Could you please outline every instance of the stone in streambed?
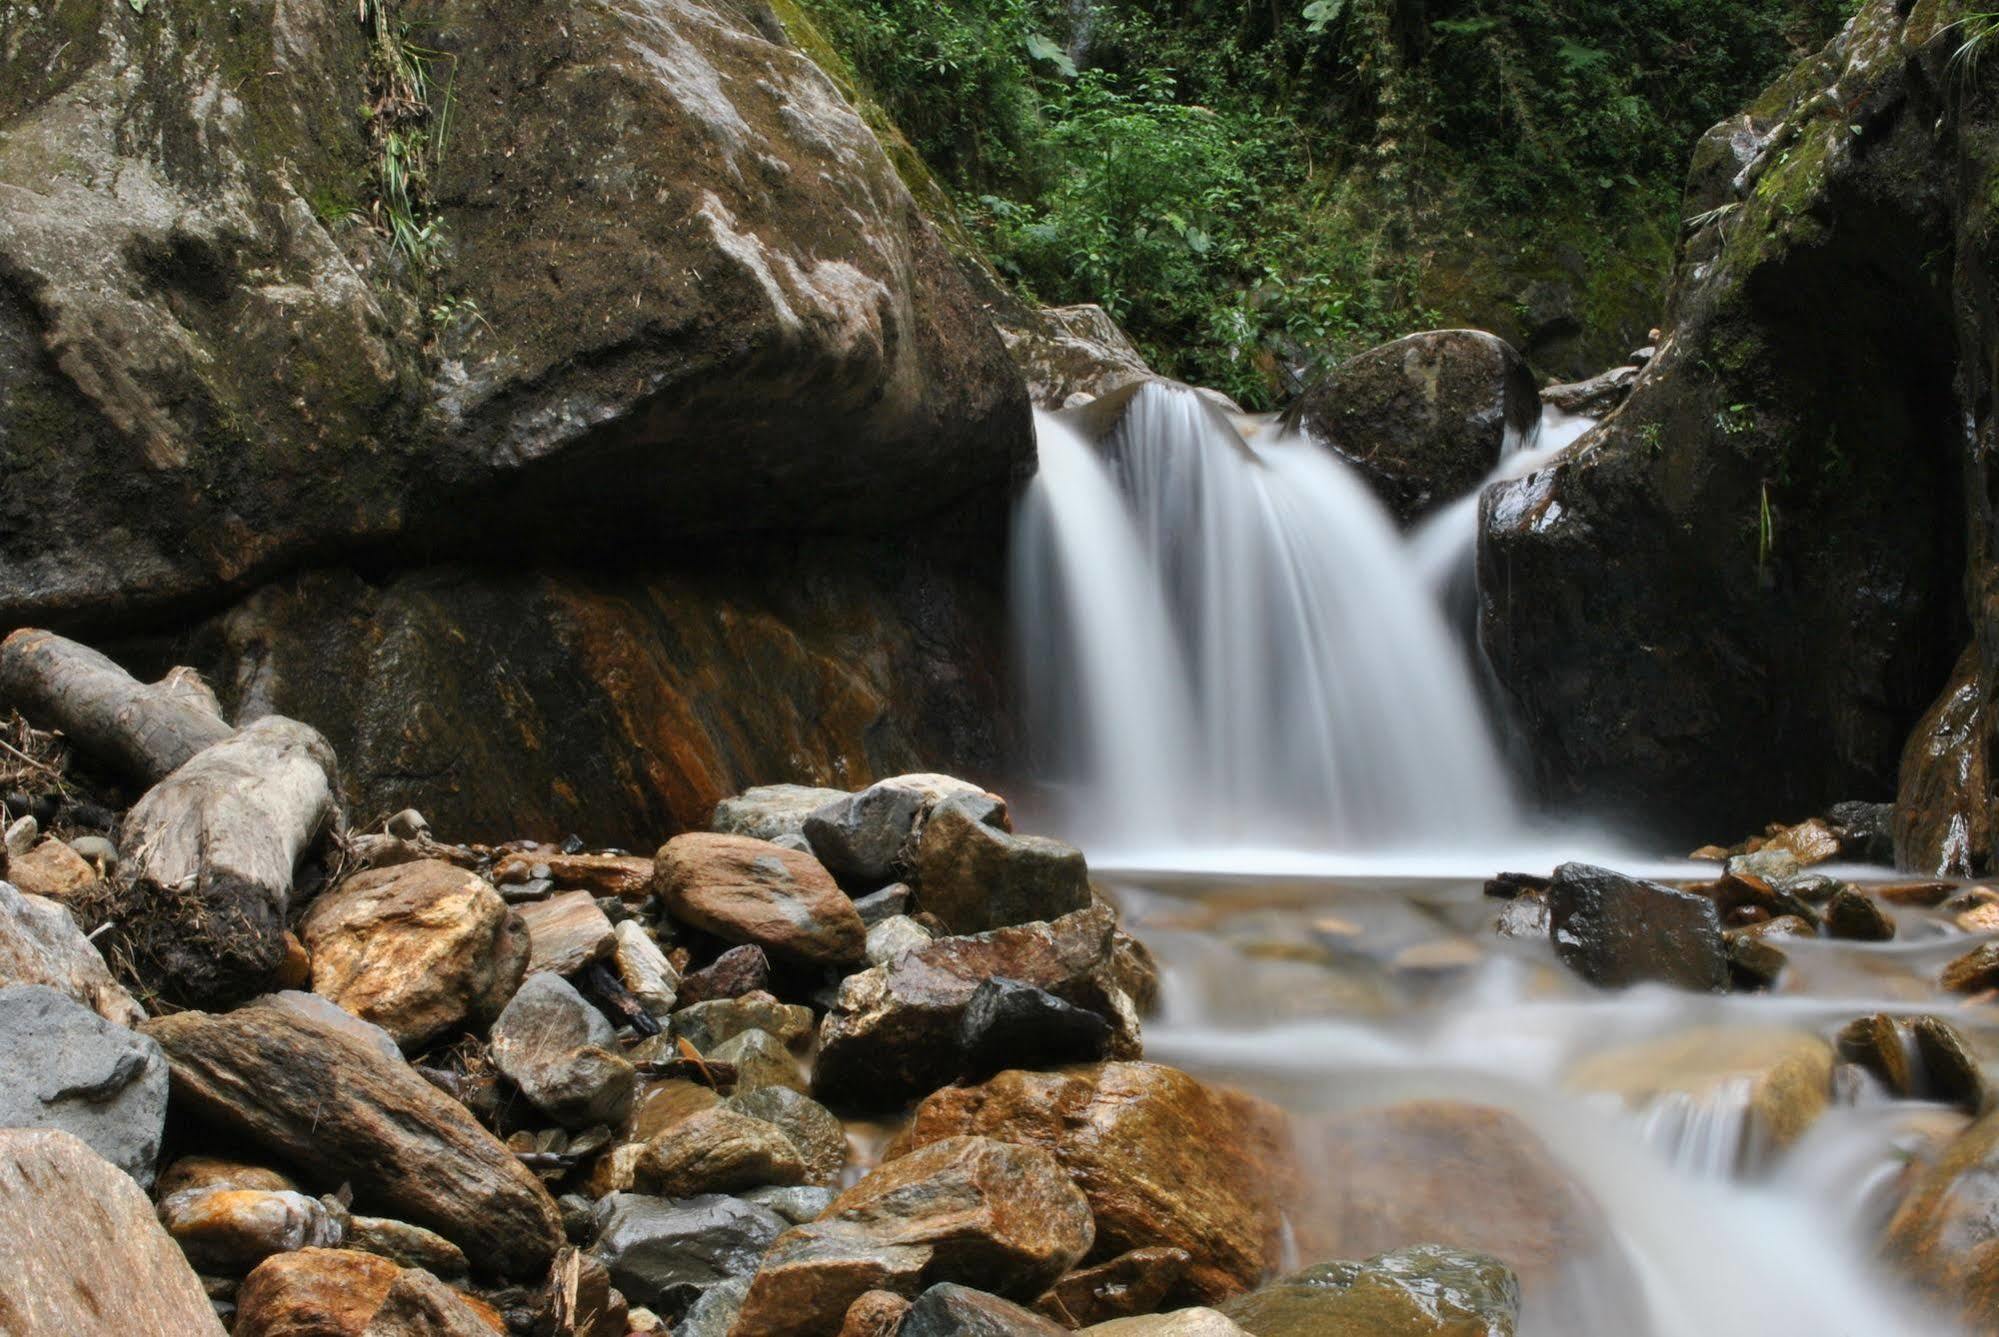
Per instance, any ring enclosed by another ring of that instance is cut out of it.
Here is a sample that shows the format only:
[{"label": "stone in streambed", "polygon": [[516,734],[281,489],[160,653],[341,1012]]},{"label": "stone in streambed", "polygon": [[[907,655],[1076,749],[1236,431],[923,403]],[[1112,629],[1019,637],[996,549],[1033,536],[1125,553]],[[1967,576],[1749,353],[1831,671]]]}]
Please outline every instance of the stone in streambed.
[{"label": "stone in streambed", "polygon": [[425,860],[359,873],[318,898],[299,925],[300,938],[311,953],[312,990],[389,1032],[405,1050],[415,1051],[446,1035],[491,1024],[521,981],[529,963],[529,929],[483,878],[440,860]]},{"label": "stone in streambed", "polygon": [[664,1019],[674,1011],[681,982],[680,974],[642,925],[635,920],[624,920],[615,926],[615,944],[612,963],[619,980],[647,1013],[657,1019]]},{"label": "stone in streambed", "polygon": [[0,1129],[0,1222],[4,1222],[6,1265],[0,1268],[0,1314],[8,1331],[24,1334],[139,1334],[179,1337],[221,1337],[223,1331],[193,1269],[155,1218],[153,1208],[132,1178],[65,1132]]},{"label": "stone in streambed", "polygon": [[1949,1143],[1941,1154],[1917,1172],[1883,1235],[1882,1254],[1938,1312],[1962,1322],[1969,1332],[1999,1332],[1999,1115],[1987,1115]]},{"label": "stone in streambed", "polygon": [[672,1331],[674,1337],[730,1337],[749,1287],[749,1278],[743,1277],[720,1282],[701,1293]]},{"label": "stone in streambed", "polygon": [[1740,1100],[1748,1113],[1742,1146],[1734,1150],[1742,1165],[1754,1166],[1769,1154],[1793,1146],[1827,1108],[1831,1094],[1833,1052],[1823,1039],[1807,1032],[1770,1028],[1699,1028],[1651,1042],[1614,1049],[1587,1060],[1570,1073],[1568,1083],[1576,1089],[1616,1095],[1635,1108],[1673,1099],[1693,1109],[1724,1110]]},{"label": "stone in streambed", "polygon": [[952,1283],[944,1283],[927,1288],[906,1311],[896,1337],[1065,1337],[1069,1330],[1028,1309],[988,1293]]},{"label": "stone in streambed", "polygon": [[63,903],[100,880],[98,870],[67,843],[51,837],[42,840],[30,850],[10,858],[4,871],[7,878],[23,893],[42,896]]},{"label": "stone in streambed", "polygon": [[652,860],[633,855],[566,853],[546,846],[533,851],[512,853],[501,859],[492,872],[495,883],[523,883],[543,877],[562,890],[583,890],[597,897],[617,897],[629,900],[641,899],[649,893],[653,871]]},{"label": "stone in streambed", "polygon": [[681,1309],[712,1287],[735,1278],[746,1279],[756,1272],[761,1258],[789,1223],[767,1208],[732,1197],[710,1195],[675,1201],[628,1193],[614,1193],[597,1206],[600,1229],[590,1252],[608,1268],[615,1284],[634,1303],[662,1309]]},{"label": "stone in streambed", "polygon": [[145,1020],[145,1011],[112,977],[99,952],[81,932],[66,907],[41,897],[27,895],[0,879],[0,985],[45,985],[55,988],[115,1024],[135,1027]]},{"label": "stone in streambed", "polygon": [[857,1298],[846,1312],[838,1337],[899,1337],[903,1321],[911,1307],[911,1300],[889,1291],[870,1291]]},{"label": "stone in streambed", "polygon": [[1888,941],[1896,935],[1894,922],[1876,901],[1851,887],[1845,887],[1833,894],[1825,909],[1824,922],[1828,936],[1856,941],[1873,942]]},{"label": "stone in streambed", "polygon": [[[815,855],[830,871],[866,886],[879,886],[893,879],[904,861],[905,853],[920,820],[940,803],[957,797],[982,798],[980,788],[948,776],[932,774],[909,774],[882,780],[857,793],[842,795],[809,815],[801,828]],[[1004,809],[988,798],[985,805],[1003,822]]]},{"label": "stone in streambed", "polygon": [[1091,1337],[1247,1337],[1247,1331],[1216,1309],[1196,1307],[1166,1313],[1135,1316],[1095,1324],[1080,1330]]},{"label": "stone in streambed", "polygon": [[905,952],[924,945],[933,940],[934,935],[914,918],[899,914],[879,921],[869,928],[867,937],[866,958],[869,964],[876,966],[886,965]]},{"label": "stone in streambed", "polygon": [[616,947],[615,929],[590,892],[575,891],[520,905],[517,910],[528,931],[531,949],[528,973],[551,972],[568,977],[592,963],[613,957]]},{"label": "stone in streambed", "polygon": [[1557,954],[1576,974],[1601,987],[1617,988],[1655,980],[1691,990],[1722,991],[1729,985],[1728,960],[1717,908],[1708,898],[1585,864],[1569,863],[1558,868],[1549,890],[1551,934]]},{"label": "stone in streambed", "polygon": [[310,1248],[272,1256],[250,1273],[237,1292],[236,1337],[493,1337],[505,1331],[501,1318],[490,1306],[449,1289],[428,1273],[404,1268],[378,1256],[345,1249]]},{"label": "stone in streambed", "polygon": [[106,1020],[58,989],[38,984],[0,988],[0,1127],[59,1130],[74,1134],[145,1187],[152,1184],[168,1101],[168,1070],[158,1045],[148,1037]]},{"label": "stone in streambed", "polygon": [[683,977],[678,996],[680,1007],[691,1007],[707,1001],[740,997],[752,993],[766,990],[770,982],[770,965],[761,947],[745,945],[726,950],[706,967],[690,972]]},{"label": "stone in streambed", "polygon": [[803,1092],[808,1088],[807,1079],[786,1046],[774,1037],[760,1030],[748,1030],[716,1047],[706,1058],[731,1065],[736,1073],[734,1092],[742,1094],[770,1087],[781,1087]]},{"label": "stone in streambed", "polygon": [[[404,1269],[394,1280],[360,1337],[496,1337],[506,1331],[498,1313],[445,1285],[440,1279],[420,1269]],[[576,1337],[593,1337],[579,1329]]]},{"label": "stone in streambed", "polygon": [[491,1053],[495,1064],[541,1112],[569,1129],[621,1123],[631,1108],[636,1088],[636,1070],[616,1052],[615,1032],[606,1018],[558,974],[544,973],[528,977],[492,1027]]},{"label": "stone in streambed", "polygon": [[806,820],[817,810],[850,797],[846,791],[786,784],[754,787],[737,796],[723,800],[716,806],[710,824],[711,832],[773,842],[783,835],[802,836]]},{"label": "stone in streambed", "polygon": [[1941,975],[1941,986],[1947,990],[1960,993],[1979,993],[1999,986],[1999,942],[1988,942],[1957,958],[1947,965]]},{"label": "stone in streambed", "polygon": [[969,1000],[961,1020],[959,1042],[964,1054],[964,1076],[978,1082],[1005,1068],[1047,1068],[1099,1061],[1107,1057],[1113,1040],[1111,1026],[1101,1015],[1072,1005],[1039,988],[1013,980],[995,978],[984,982]]},{"label": "stone in streambed", "polygon": [[157,1215],[194,1266],[206,1275],[243,1276],[270,1255],[311,1247],[338,1248],[344,1240],[344,1228],[321,1201],[294,1191],[208,1187],[183,1190],[161,1199]]},{"label": "stone in streambed", "polygon": [[1856,1064],[1874,1076],[1891,1095],[1906,1097],[1914,1094],[1916,1086],[1908,1048],[1902,1031],[1895,1019],[1885,1014],[1874,1014],[1853,1020],[1842,1027],[1835,1037],[1836,1051],[1842,1060]]},{"label": "stone in streambed", "polygon": [[774,955],[813,965],[849,966],[864,959],[866,930],[852,902],[817,859],[764,842],[736,836],[690,833],[670,840],[657,854],[658,894],[675,917],[734,944],[757,945]]},{"label": "stone in streambed", "polygon": [[733,998],[714,1000],[685,1007],[673,1014],[671,1028],[674,1036],[685,1039],[704,1055],[749,1030],[760,1030],[791,1046],[800,1043],[811,1035],[815,1019],[809,1007],[781,1003],[768,993],[753,992]]},{"label": "stone in streambed", "polygon": [[1038,1310],[1069,1327],[1082,1327],[1133,1315],[1152,1314],[1179,1284],[1193,1258],[1185,1249],[1155,1247],[1131,1250],[1108,1260],[1063,1276],[1037,1303]]},{"label": "stone in streambed", "polygon": [[951,933],[967,934],[1036,921],[1050,921],[1091,904],[1087,865],[1080,850],[1044,837],[1013,835],[985,822],[986,810],[978,799],[954,798],[938,804],[923,825],[915,862],[916,884],[921,908],[938,918]]},{"label": "stone in streambed", "polygon": [[405,1222],[375,1217],[349,1216],[344,1244],[347,1248],[376,1254],[407,1268],[419,1268],[445,1278],[460,1277],[469,1272],[469,1263],[463,1251],[436,1232]]},{"label": "stone in streambed", "polygon": [[1956,1105],[1974,1115],[1980,1114],[1986,1102],[1988,1088],[1981,1066],[1958,1030],[1943,1018],[1931,1014],[1912,1018],[1909,1024],[1916,1050],[1924,1071],[1924,1092],[1929,1098]]},{"label": "stone in streambed", "polygon": [[837,1327],[860,1296],[877,1291],[912,1297],[919,1292],[934,1252],[928,1245],[898,1244],[877,1240],[861,1228],[837,1222],[815,1222],[786,1231],[754,1265],[755,1272],[738,1313],[743,1332],[756,1332],[762,1337],[816,1337]]},{"label": "stone in streambed", "polygon": [[782,1085],[770,1085],[731,1096],[724,1104],[732,1110],[775,1125],[792,1141],[805,1165],[805,1181],[814,1184],[835,1184],[847,1161],[848,1149],[844,1127],[836,1116],[808,1096]]},{"label": "stone in streambed", "polygon": [[1521,1302],[1519,1282],[1504,1264],[1489,1256],[1433,1245],[1417,1245],[1358,1262],[1328,1262],[1295,1273],[1219,1306],[1220,1311],[1255,1337],[1332,1337],[1337,1334],[1371,1337],[1515,1337]]},{"label": "stone in streambed", "polygon": [[905,883],[897,882],[866,895],[855,898],[854,904],[864,923],[871,929],[888,919],[907,915],[913,906],[914,898],[911,888]]},{"label": "stone in streambed", "polygon": [[635,1187],[642,1192],[678,1199],[716,1193],[731,1193],[762,1186],[799,1184],[807,1173],[795,1143],[774,1125],[723,1105],[692,1114],[655,1136],[646,1145],[635,1166]]}]

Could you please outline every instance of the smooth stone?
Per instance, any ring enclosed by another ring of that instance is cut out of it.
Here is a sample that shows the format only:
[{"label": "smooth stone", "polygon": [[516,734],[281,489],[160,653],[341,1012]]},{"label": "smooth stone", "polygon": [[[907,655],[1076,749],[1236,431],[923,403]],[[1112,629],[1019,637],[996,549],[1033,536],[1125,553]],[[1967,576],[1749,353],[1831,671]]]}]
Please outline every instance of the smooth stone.
[{"label": "smooth stone", "polygon": [[1112,1027],[1101,1015],[1069,1004],[1042,989],[1013,980],[994,978],[982,984],[969,1001],[960,1023],[960,1044],[964,1054],[964,1077],[977,1082],[1005,1068],[1046,1068],[1100,1061],[1108,1056],[1112,1041]]},{"label": "smooth stone", "polygon": [[1961,993],[1979,993],[1999,986],[1999,942],[1988,942],[1955,959],[1946,966],[1939,982],[1945,990]]},{"label": "smooth stone", "polygon": [[870,1291],[861,1295],[849,1306],[837,1337],[898,1337],[905,1317],[912,1305],[908,1298],[889,1291]]},{"label": "smooth stone", "polygon": [[109,1021],[56,988],[37,984],[0,988],[0,1127],[65,1131],[77,1137],[144,1187],[152,1184],[168,1106],[168,1067],[158,1045],[146,1036]]},{"label": "smooth stone", "polygon": [[842,1122],[822,1105],[801,1092],[783,1085],[768,1085],[732,1096],[724,1104],[741,1113],[777,1126],[793,1142],[805,1166],[806,1183],[822,1185],[836,1183],[847,1162],[848,1146]]},{"label": "smooth stone", "polygon": [[1825,908],[1824,921],[1828,937],[1869,942],[1889,941],[1895,936],[1895,923],[1872,898],[1850,887],[1835,892]]},{"label": "smooth stone", "polygon": [[232,1332],[237,1337],[361,1337],[404,1269],[376,1255],[349,1250],[314,1248],[273,1255],[252,1271],[236,1292],[237,1316]]},{"label": "smooth stone", "polygon": [[563,891],[582,890],[596,897],[613,897],[625,900],[640,900],[649,894],[653,876],[652,861],[641,856],[552,851],[544,849],[533,852],[508,855],[494,869],[494,880],[501,882],[523,882],[533,879],[547,879]]},{"label": "smooth stone", "polygon": [[757,1264],[738,1319],[742,1331],[765,1337],[819,1337],[844,1325],[844,1316],[861,1296],[878,1291],[907,1296],[918,1294],[934,1252],[928,1246],[886,1243],[873,1238],[864,1228],[837,1222],[815,1222],[786,1231]]},{"label": "smooth stone", "polygon": [[724,1105],[694,1113],[648,1141],[635,1166],[635,1187],[643,1192],[680,1200],[706,1194],[733,1193],[761,1186],[799,1184],[806,1177],[805,1165],[793,1141],[774,1125]]},{"label": "smooth stone", "polygon": [[147,1015],[129,993],[115,981],[96,947],[85,937],[66,908],[48,899],[24,894],[9,882],[0,881],[0,985],[44,985],[53,987],[112,1023],[136,1028]]},{"label": "smooth stone", "polygon": [[672,1034],[685,1039],[704,1055],[751,1029],[766,1032],[788,1045],[796,1045],[811,1036],[815,1020],[810,1007],[781,1003],[767,993],[754,992],[737,997],[713,1000],[685,1007],[672,1016]]},{"label": "smooth stone", "polygon": [[599,1233],[589,1252],[608,1268],[616,1287],[634,1303],[664,1310],[679,1310],[716,1284],[753,1275],[763,1254],[787,1228],[787,1221],[770,1209],[732,1197],[713,1195],[677,1201],[619,1192],[605,1198],[598,1207]]},{"label": "smooth stone", "polygon": [[1135,1316],[1094,1324],[1079,1331],[1092,1337],[1245,1337],[1247,1331],[1216,1309],[1196,1307],[1166,1313]]},{"label": "smooth stone", "polygon": [[1705,897],[1587,865],[1572,863],[1559,867],[1549,890],[1551,932],[1557,955],[1571,969],[1598,987],[1619,988],[1653,980],[1698,991],[1725,991],[1729,982],[1726,948],[1716,905]]},{"label": "smooth stone", "polygon": [[[497,1313],[457,1292],[426,1271],[419,1269],[405,1269],[396,1277],[360,1337],[502,1337],[506,1328]],[[576,1337],[590,1337],[580,1331]]]},{"label": "smooth stone", "polygon": [[530,938],[529,973],[550,972],[565,976],[574,974],[592,963],[613,957],[616,946],[615,928],[588,891],[575,891],[558,894],[517,908]]},{"label": "smooth stone", "polygon": [[1521,1302],[1519,1282],[1505,1265],[1492,1257],[1434,1245],[1419,1245],[1380,1255],[1363,1262],[1331,1262],[1304,1269],[1217,1307],[1254,1337],[1331,1337],[1335,1334],[1367,1334],[1371,1337],[1515,1337]]},{"label": "smooth stone", "polygon": [[897,1337],[1067,1337],[1069,1330],[1030,1310],[999,1297],[953,1283],[944,1283],[927,1288],[913,1303],[905,1315]]},{"label": "smooth stone", "polygon": [[98,869],[68,844],[50,836],[44,839],[30,851],[11,857],[4,874],[21,892],[64,902],[100,879]]},{"label": "smooth stone", "polygon": [[715,809],[710,824],[712,832],[770,841],[786,835],[802,838],[805,822],[811,814],[829,804],[848,797],[847,791],[787,784],[754,787],[739,795],[721,801]]},{"label": "smooth stone", "polygon": [[1691,1120],[1743,1104],[1748,1115],[1735,1167],[1757,1167],[1770,1156],[1795,1144],[1827,1109],[1831,1097],[1833,1050],[1824,1040],[1809,1032],[1776,1028],[1700,1027],[1656,1040],[1606,1051],[1580,1064],[1566,1079],[1572,1088],[1615,1095],[1632,1108],[1658,1108],[1661,1101],[1672,1100]]},{"label": "smooth stone", "polygon": [[736,1072],[735,1094],[745,1094],[773,1086],[789,1088],[804,1093],[808,1088],[808,1081],[786,1046],[774,1037],[760,1030],[750,1030],[742,1033],[718,1046],[704,1057],[734,1065]]},{"label": "smooth stone", "polygon": [[773,1186],[751,1190],[741,1195],[747,1201],[767,1207],[793,1224],[803,1224],[817,1219],[824,1214],[838,1195],[836,1188],[822,1186],[798,1185],[794,1186]]},{"label": "smooth stone", "polygon": [[407,1268],[419,1268],[445,1278],[459,1277],[469,1272],[469,1261],[459,1247],[435,1232],[406,1222],[369,1216],[351,1216],[348,1221],[344,1247],[378,1255]]},{"label": "smooth stone", "polygon": [[745,837],[690,832],[670,840],[657,854],[658,886],[661,899],[675,917],[731,943],[759,946],[771,954],[810,965],[845,966],[863,960],[866,931],[850,899],[816,858]]},{"label": "smooth stone", "polygon": [[1999,1332],[1999,1115],[1987,1115],[1947,1144],[1940,1155],[1918,1169],[1882,1237],[1881,1256],[1907,1278],[1918,1296],[1940,1314],[1962,1323],[1966,1332]]},{"label": "smooth stone", "polygon": [[694,1006],[706,1001],[734,998],[767,989],[770,981],[770,969],[767,957],[760,947],[745,945],[726,950],[706,967],[686,974],[683,978],[678,999],[681,1008]]},{"label": "smooth stone", "polygon": [[267,1167],[212,1156],[191,1155],[176,1158],[159,1177],[155,1187],[156,1197],[160,1200],[187,1189],[215,1187],[275,1191],[297,1190],[299,1185],[290,1177]]},{"label": "smooth stone", "polygon": [[832,872],[875,887],[891,880],[904,862],[904,856],[920,818],[945,799],[983,794],[978,787],[945,775],[911,774],[884,779],[863,790],[828,802],[808,817],[801,830],[822,863]]},{"label": "smooth stone", "polygon": [[496,1065],[541,1112],[565,1127],[579,1129],[598,1124],[620,1124],[630,1111],[636,1092],[636,1070],[616,1052],[615,1033],[608,1020],[559,974],[539,973],[525,980],[492,1028],[491,1054]]},{"label": "smooth stone", "polygon": [[1901,1027],[1894,1018],[1883,1013],[1854,1019],[1842,1027],[1835,1037],[1836,1052],[1842,1060],[1855,1064],[1875,1077],[1891,1095],[1906,1098],[1916,1093],[1916,1081]]},{"label": "smooth stone", "polygon": [[1192,1260],[1190,1253],[1179,1248],[1155,1247],[1132,1250],[1062,1277],[1036,1304],[1042,1312],[1073,1328],[1136,1315],[1148,1315],[1163,1306],[1169,1294],[1178,1286]]},{"label": "smooth stone", "polygon": [[1925,1092],[1930,1098],[1958,1106],[1974,1116],[1981,1112],[1986,1102],[1988,1087],[1980,1065],[1959,1031],[1943,1018],[1931,1014],[1912,1018],[1909,1024],[1915,1047],[1925,1072]]},{"label": "smooth stone", "polygon": [[972,934],[1023,923],[1054,920],[1092,904],[1087,865],[1080,850],[1049,838],[1014,835],[985,822],[986,811],[977,798],[955,798],[939,803],[924,822],[915,860],[915,881],[922,910],[937,917],[951,933]]}]

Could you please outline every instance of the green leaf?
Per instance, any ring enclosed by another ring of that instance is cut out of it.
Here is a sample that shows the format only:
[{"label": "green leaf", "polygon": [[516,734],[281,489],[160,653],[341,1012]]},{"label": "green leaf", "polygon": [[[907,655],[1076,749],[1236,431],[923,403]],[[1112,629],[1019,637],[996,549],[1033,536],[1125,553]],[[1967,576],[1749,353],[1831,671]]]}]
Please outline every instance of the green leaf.
[{"label": "green leaf", "polygon": [[1322,34],[1341,17],[1347,7],[1347,0],[1313,0],[1303,9],[1303,16],[1307,22],[1309,32],[1314,35]]},{"label": "green leaf", "polygon": [[150,0],[128,0],[132,9],[136,14],[143,15],[146,10]]},{"label": "green leaf", "polygon": [[1024,37],[1024,45],[1031,59],[1051,63],[1066,78],[1077,78],[1079,72],[1074,62],[1062,47],[1044,34],[1030,33]]}]

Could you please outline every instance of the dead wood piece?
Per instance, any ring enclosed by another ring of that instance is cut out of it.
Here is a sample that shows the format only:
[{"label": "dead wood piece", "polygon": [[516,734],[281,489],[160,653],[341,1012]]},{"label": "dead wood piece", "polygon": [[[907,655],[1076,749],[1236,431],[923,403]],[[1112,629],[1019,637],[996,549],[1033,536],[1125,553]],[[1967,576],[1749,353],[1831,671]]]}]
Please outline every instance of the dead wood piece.
[{"label": "dead wood piece", "polygon": [[234,731],[222,718],[214,695],[191,669],[176,668],[158,683],[141,683],[101,652],[41,629],[23,628],[0,640],[0,695],[34,723],[61,731],[79,751],[145,784],[155,784],[208,747],[230,737]]}]

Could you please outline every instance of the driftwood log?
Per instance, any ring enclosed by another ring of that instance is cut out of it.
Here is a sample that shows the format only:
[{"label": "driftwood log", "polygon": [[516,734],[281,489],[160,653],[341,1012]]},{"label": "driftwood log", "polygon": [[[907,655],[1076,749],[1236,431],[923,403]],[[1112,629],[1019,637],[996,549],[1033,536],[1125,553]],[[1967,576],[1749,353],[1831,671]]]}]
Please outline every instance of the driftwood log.
[{"label": "driftwood log", "polygon": [[283,957],[286,916],[295,866],[336,818],[337,779],[334,752],[317,731],[295,720],[276,716],[262,718],[201,752],[146,793],[125,818],[121,851],[121,904],[114,931],[144,975],[170,1001],[195,1006],[227,1005],[264,989]]},{"label": "driftwood log", "polygon": [[207,748],[230,737],[235,731],[223,720],[213,694],[192,670],[176,668],[158,683],[142,684],[104,654],[50,632],[25,627],[0,640],[0,702],[10,703],[36,726],[56,729],[88,756],[143,784],[154,785]]}]

